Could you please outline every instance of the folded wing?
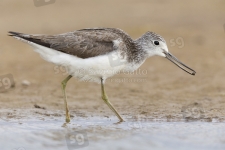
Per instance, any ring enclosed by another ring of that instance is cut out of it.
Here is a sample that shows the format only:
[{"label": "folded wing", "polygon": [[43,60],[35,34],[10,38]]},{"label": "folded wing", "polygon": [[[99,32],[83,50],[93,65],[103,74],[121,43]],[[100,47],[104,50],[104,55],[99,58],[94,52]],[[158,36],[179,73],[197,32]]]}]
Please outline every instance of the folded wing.
[{"label": "folded wing", "polygon": [[[122,38],[117,34],[103,28],[99,28],[97,29],[84,29],[57,35],[31,35],[15,32],[9,32],[10,36],[18,37],[28,41],[56,50],[62,52],[76,56],[80,58],[85,58],[94,57],[99,55],[103,55],[113,51],[119,48],[117,44],[115,47],[115,42]],[[125,47],[123,43],[120,43],[122,49],[126,48]]]}]

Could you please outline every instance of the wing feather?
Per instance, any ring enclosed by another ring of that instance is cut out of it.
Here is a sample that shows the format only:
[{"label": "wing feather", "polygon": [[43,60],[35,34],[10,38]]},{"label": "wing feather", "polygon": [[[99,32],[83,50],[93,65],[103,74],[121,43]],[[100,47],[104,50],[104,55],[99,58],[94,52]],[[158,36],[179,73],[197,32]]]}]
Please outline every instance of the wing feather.
[{"label": "wing feather", "polygon": [[126,45],[121,41],[123,41],[123,37],[115,32],[111,31],[113,30],[108,30],[104,28],[94,28],[92,29],[84,29],[57,35],[29,35],[21,33],[13,32],[8,32],[12,35],[9,36],[16,36],[24,39],[41,45],[47,47],[51,48],[55,50],[63,52],[69,54],[74,55],[81,58],[87,58],[105,54],[113,51],[120,48],[120,46],[115,46],[114,43],[115,39],[120,41],[121,49],[126,49]]}]

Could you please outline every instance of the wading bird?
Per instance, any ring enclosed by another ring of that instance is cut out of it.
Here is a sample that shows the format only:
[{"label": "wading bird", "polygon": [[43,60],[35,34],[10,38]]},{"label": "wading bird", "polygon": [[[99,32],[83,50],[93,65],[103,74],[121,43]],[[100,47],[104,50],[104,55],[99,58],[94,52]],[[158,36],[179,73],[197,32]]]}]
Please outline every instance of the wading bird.
[{"label": "wading bird", "polygon": [[45,60],[58,65],[64,66],[68,69],[69,75],[62,82],[62,88],[66,113],[66,122],[70,122],[70,116],[67,102],[67,98],[65,90],[67,83],[73,76],[81,80],[97,82],[101,84],[101,90],[102,98],[109,108],[113,111],[120,121],[124,121],[120,115],[110,102],[105,91],[104,86],[106,79],[121,71],[134,71],[140,67],[144,62],[148,58],[155,55],[161,56],[166,58],[191,75],[195,75],[196,72],[181,62],[168,51],[166,41],[159,35],[153,32],[147,32],[138,39],[134,40],[126,33],[120,29],[112,28],[89,28],[56,35],[44,35],[26,34],[15,32],[9,32],[9,35],[25,42],[32,46],[37,53]]}]

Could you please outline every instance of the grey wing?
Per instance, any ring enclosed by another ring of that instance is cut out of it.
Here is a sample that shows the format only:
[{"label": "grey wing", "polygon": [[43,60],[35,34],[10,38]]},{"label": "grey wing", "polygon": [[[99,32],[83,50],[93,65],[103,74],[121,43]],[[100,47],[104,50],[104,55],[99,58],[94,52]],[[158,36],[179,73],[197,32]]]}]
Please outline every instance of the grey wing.
[{"label": "grey wing", "polygon": [[12,35],[9,36],[16,36],[24,39],[28,41],[33,42],[46,47],[69,54],[74,55],[81,58],[87,58],[105,54],[110,52],[119,48],[118,46],[115,46],[114,41],[119,39],[121,38],[117,35],[103,29],[101,30],[92,29],[94,30],[80,30],[72,32],[56,35],[30,35],[14,32],[8,32]]}]

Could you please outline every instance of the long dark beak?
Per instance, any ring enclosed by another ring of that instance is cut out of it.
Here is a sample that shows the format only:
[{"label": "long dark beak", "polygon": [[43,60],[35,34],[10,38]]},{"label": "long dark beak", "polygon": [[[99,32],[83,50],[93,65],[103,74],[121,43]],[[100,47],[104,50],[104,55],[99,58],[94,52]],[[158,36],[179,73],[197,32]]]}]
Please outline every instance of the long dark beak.
[{"label": "long dark beak", "polygon": [[196,73],[194,70],[184,64],[180,61],[174,56],[170,53],[165,51],[163,52],[166,56],[166,58],[172,62],[180,68],[186,72],[192,75],[195,75]]}]

